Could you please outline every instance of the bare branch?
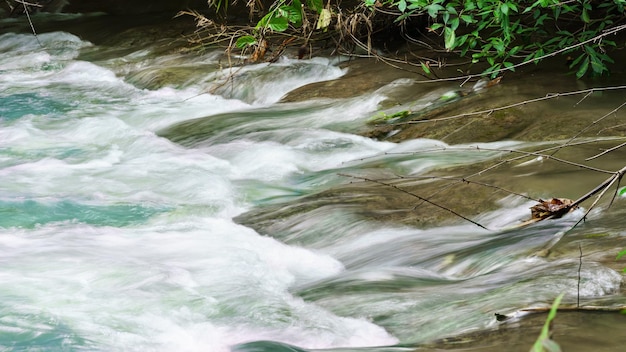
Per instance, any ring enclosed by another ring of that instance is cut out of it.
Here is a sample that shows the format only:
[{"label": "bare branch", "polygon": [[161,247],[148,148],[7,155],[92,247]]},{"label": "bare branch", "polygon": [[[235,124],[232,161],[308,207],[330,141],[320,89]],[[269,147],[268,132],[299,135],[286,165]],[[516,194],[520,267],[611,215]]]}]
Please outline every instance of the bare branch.
[{"label": "bare branch", "polygon": [[[610,177],[602,183],[586,194],[581,197],[572,204],[573,207],[578,205],[599,192],[602,191],[601,196],[605,193],[607,189],[611,187],[614,183],[620,180],[626,173],[626,166],[616,172]],[[598,202],[596,201],[594,205]]]},{"label": "bare branch", "polygon": [[573,136],[560,148],[554,151],[551,155],[553,155],[557,153],[561,148],[565,147],[571,142],[578,137],[583,133],[607,117],[613,114],[614,114],[620,109],[625,106],[626,106],[626,100],[625,102],[621,104],[617,107],[601,117],[597,119],[578,132],[578,133]]},{"label": "bare branch", "polygon": [[[464,113],[440,118],[416,120],[389,124],[392,125],[416,124],[430,122],[437,122],[466,117],[486,114],[490,114],[494,112],[508,109],[533,103],[547,100],[555,98],[583,94],[589,94],[594,92],[626,89],[626,85],[620,85],[622,86],[601,87],[562,93],[550,93],[545,96],[531,99],[499,107],[473,112]],[[607,115],[603,116],[600,120],[620,109],[625,104],[622,104]]]},{"label": "bare branch", "polygon": [[578,272],[577,281],[577,307],[580,307],[580,292],[581,278],[582,260],[583,254],[582,250],[582,246],[583,245],[579,244],[579,253],[580,251],[579,260]]},{"label": "bare branch", "polygon": [[593,156],[586,159],[584,160],[589,161],[595,159],[609,153],[613,151],[621,148],[625,146],[626,146],[626,142],[625,142],[613,147],[608,149],[604,151],[603,152]]},{"label": "bare branch", "polygon": [[411,192],[392,184],[378,180],[373,179],[365,177],[346,174],[338,174],[341,176],[357,179],[374,183],[393,188],[401,192],[409,195],[418,199],[448,212],[479,227],[489,231],[491,230],[477,222],[466,217],[451,209],[431,201],[428,199]]},{"label": "bare branch", "polygon": [[530,196],[523,194],[497,186],[487,183],[470,180],[466,178],[451,177],[439,176],[415,176],[405,177],[397,175],[399,179],[424,179],[429,180],[427,179],[438,180],[448,180],[457,181],[457,183],[475,184],[477,185],[495,189],[507,193],[521,197],[526,199],[535,201],[539,201],[538,199],[530,197]]}]

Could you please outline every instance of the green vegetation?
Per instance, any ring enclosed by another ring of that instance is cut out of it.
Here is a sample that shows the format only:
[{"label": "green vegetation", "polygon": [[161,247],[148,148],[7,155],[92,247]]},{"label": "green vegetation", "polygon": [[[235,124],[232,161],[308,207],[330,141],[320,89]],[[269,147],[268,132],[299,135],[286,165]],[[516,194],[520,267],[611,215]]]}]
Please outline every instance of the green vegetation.
[{"label": "green vegetation", "polygon": [[[291,26],[295,29],[301,28],[305,19],[304,6],[300,0],[279,0],[272,4],[267,13],[259,20],[251,34],[240,36],[236,42],[236,46],[241,49],[250,46],[256,45],[260,38],[264,37],[267,31],[282,32],[287,31]],[[330,23],[331,15],[328,9],[323,8],[322,0],[305,0],[306,8],[315,12],[318,17],[316,29],[326,29]]]},{"label": "green vegetation", "polygon": [[550,337],[551,333],[551,324],[556,315],[557,310],[564,295],[565,294],[560,294],[555,300],[552,306],[547,319],[544,325],[538,338],[530,350],[530,352],[554,352],[561,351],[560,346]]},{"label": "green vegetation", "polygon": [[[265,42],[270,35],[281,34],[299,40],[300,45],[310,45],[319,39],[328,40],[330,35],[338,47],[353,49],[359,47],[376,56],[372,47],[372,38],[381,33],[394,33],[392,39],[401,39],[410,44],[421,45],[432,53],[413,62],[427,75],[432,75],[433,63],[442,64],[438,57],[443,51],[446,55],[465,58],[473,72],[496,77],[503,71],[513,71],[519,66],[538,62],[549,57],[561,55],[578,78],[588,75],[602,75],[609,72],[609,64],[614,62],[610,55],[611,50],[623,49],[614,36],[626,28],[624,7],[626,0],[601,1],[587,0],[558,1],[554,0],[513,1],[509,0],[357,0],[350,2],[311,0],[279,0],[272,2],[247,2],[254,25],[243,30],[239,28],[231,32],[230,48],[255,51],[254,60],[263,59],[267,46],[279,46],[281,42],[275,43]],[[209,3],[217,10],[229,9],[228,0],[213,0]]]},{"label": "green vegetation", "polygon": [[[621,257],[626,255],[626,249],[625,249],[618,253],[618,254],[616,258],[616,260],[619,260]],[[626,273],[626,268],[625,269],[624,267],[623,272]]]},{"label": "green vegetation", "polygon": [[378,123],[382,122],[395,120],[404,118],[410,116],[412,112],[409,110],[402,110],[397,112],[389,114],[382,112],[375,116],[371,118],[370,118],[369,122],[372,123]]},{"label": "green vegetation", "polygon": [[[459,55],[471,57],[472,63],[486,61],[489,67],[483,72],[494,77],[503,70],[514,70],[517,66],[532,62],[536,63],[545,58],[559,54],[567,55],[570,68],[575,70],[577,78],[581,78],[588,72],[594,75],[601,75],[608,72],[607,63],[614,63],[607,53],[608,49],[617,47],[616,42],[607,38],[624,29],[624,7],[626,0],[617,0],[604,2],[588,0],[567,1],[551,0],[519,1],[477,0],[385,0],[385,4],[396,7],[402,14],[396,20],[401,22],[414,16],[428,17],[428,30],[442,38],[444,48],[449,51],[457,51]],[[377,0],[364,0],[373,7]]]}]

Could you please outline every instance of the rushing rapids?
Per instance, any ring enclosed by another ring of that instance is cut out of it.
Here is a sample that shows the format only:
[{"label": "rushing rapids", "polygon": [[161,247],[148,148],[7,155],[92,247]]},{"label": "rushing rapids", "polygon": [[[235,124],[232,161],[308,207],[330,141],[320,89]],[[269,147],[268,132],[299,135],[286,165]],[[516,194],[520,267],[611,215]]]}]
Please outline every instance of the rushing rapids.
[{"label": "rushing rapids", "polygon": [[[199,56],[159,52],[159,45],[118,48],[95,44],[62,30],[38,34],[5,33],[0,35],[0,293],[0,349],[52,351],[265,351],[327,349],[358,350],[405,350],[446,337],[498,326],[493,313],[509,313],[526,306],[548,304],[561,291],[570,299],[624,301],[621,273],[605,263],[624,238],[623,200],[609,212],[593,211],[593,221],[568,235],[550,258],[533,255],[556,235],[570,228],[585,211],[580,209],[560,219],[523,228],[509,227],[527,216],[531,202],[500,196],[495,207],[476,216],[490,231],[460,220],[439,226],[422,228],[376,219],[351,202],[360,194],[331,193],[352,182],[343,175],[415,176],[452,167],[463,167],[500,157],[501,153],[477,151],[431,139],[410,139],[400,142],[374,140],[358,134],[389,97],[412,88],[409,81],[396,81],[351,97],[303,99],[298,102],[280,102],[285,95],[311,83],[343,79],[351,70],[341,59],[315,58],[308,60],[284,59],[275,64],[254,64],[236,72],[220,68],[220,55],[213,53]],[[518,141],[496,141],[477,145],[486,149],[525,148],[536,144]],[[588,254],[577,287],[580,242]],[[386,189],[385,197],[395,198],[394,189]]]}]

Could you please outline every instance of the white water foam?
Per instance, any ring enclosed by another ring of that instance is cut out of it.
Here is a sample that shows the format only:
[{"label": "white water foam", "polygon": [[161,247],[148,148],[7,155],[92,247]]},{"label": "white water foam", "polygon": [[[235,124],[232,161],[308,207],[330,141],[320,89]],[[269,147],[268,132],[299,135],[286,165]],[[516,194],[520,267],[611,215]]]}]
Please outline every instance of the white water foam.
[{"label": "white water foam", "polygon": [[44,308],[47,314],[62,322],[80,336],[85,336],[98,346],[116,349],[145,350],[167,350],[176,346],[178,350],[227,350],[227,346],[261,338],[270,338],[307,347],[358,346],[396,342],[383,330],[362,319],[341,318],[291,295],[287,290],[292,285],[333,275],[342,270],[342,265],[330,257],[300,248],[288,246],[225,220],[190,218],[193,222],[181,228],[182,223],[141,227],[132,229],[100,228],[72,225],[43,227],[29,232],[0,230],[3,264],[4,297],[19,296],[21,304],[9,299],[13,314],[24,314]]},{"label": "white water foam", "polygon": [[[4,94],[33,94],[33,100],[43,97],[62,106],[51,112],[32,111],[0,122],[0,180],[1,200],[59,201],[70,200],[78,204],[103,207],[128,203],[171,208],[140,223],[121,227],[85,224],[75,219],[59,220],[30,227],[0,228],[0,253],[4,322],[8,329],[23,334],[70,334],[80,339],[67,345],[94,350],[227,351],[231,345],[258,339],[271,339],[313,348],[394,344],[397,340],[381,328],[361,317],[342,317],[290,294],[290,287],[341,273],[343,265],[329,255],[278,242],[232,222],[231,217],[249,207],[244,189],[232,186],[237,179],[272,180],[297,172],[332,168],[352,158],[378,153],[392,145],[323,129],[324,121],[317,121],[315,130],[302,123],[297,138],[279,143],[255,141],[238,141],[222,151],[184,148],[156,135],[155,131],[176,122],[250,107],[249,103],[206,93],[204,84],[178,89],[167,87],[152,91],[134,87],[112,70],[94,63],[76,60],[81,48],[92,45],[66,33],[40,34],[44,49],[31,36],[1,35],[0,44],[5,48],[0,85]],[[345,72],[326,60],[315,59],[298,63],[284,62],[278,65],[290,75],[279,77],[254,94],[253,104],[268,104],[293,87],[339,76]],[[328,151],[339,145],[345,146],[338,156]],[[290,119],[285,126],[297,124],[299,119]],[[245,147],[234,151],[237,142]],[[248,68],[263,70],[263,65]]]},{"label": "white water foam", "polygon": [[208,77],[209,82],[218,80],[217,93],[230,98],[235,98],[256,105],[267,105],[277,102],[288,92],[310,83],[335,79],[344,75],[348,71],[335,66],[336,61],[318,57],[306,60],[296,60],[284,58],[275,63],[264,63],[229,69]]}]

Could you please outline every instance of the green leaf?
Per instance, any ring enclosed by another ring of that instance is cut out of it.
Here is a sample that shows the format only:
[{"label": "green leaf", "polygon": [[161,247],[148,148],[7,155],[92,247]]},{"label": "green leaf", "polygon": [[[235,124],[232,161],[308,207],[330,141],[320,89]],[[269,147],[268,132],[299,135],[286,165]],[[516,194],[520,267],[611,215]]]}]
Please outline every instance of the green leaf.
[{"label": "green leaf", "polygon": [[501,3],[500,10],[505,16],[508,15],[509,9],[509,7],[507,3],[503,3],[502,5]]},{"label": "green leaf", "polygon": [[288,24],[288,19],[285,17],[273,17],[268,21],[267,26],[267,28],[277,32],[282,32],[286,30],[287,30],[289,23]]},{"label": "green leaf", "polygon": [[255,29],[266,28],[268,23],[271,18],[275,15],[274,12],[270,12],[264,16],[258,21],[256,27],[255,25]]},{"label": "green leaf", "polygon": [[[626,195],[626,187],[621,188],[618,192],[618,196],[622,196]],[[626,253],[626,251],[622,252],[625,253]]]},{"label": "green leaf", "polygon": [[429,66],[422,62],[420,62],[421,67],[424,72],[428,75],[430,75],[431,72]]},{"label": "green leaf", "polygon": [[548,15],[544,13],[536,19],[536,26],[543,26],[544,22],[548,17]]},{"label": "green leaf", "polygon": [[298,10],[298,12],[302,13],[302,4],[300,0],[292,0],[292,4],[291,6]]},{"label": "green leaf", "polygon": [[448,22],[452,30],[456,31],[459,25],[459,18],[457,17],[450,19],[449,22]]},{"label": "green leaf", "polygon": [[405,12],[407,5],[407,4],[405,0],[400,0],[397,5],[398,9],[402,12]]},{"label": "green leaf", "polygon": [[455,32],[452,28],[448,27],[444,27],[444,39],[445,47],[448,51],[449,50],[453,49],[455,45],[455,41],[456,37]]},{"label": "green leaf", "polygon": [[604,63],[597,57],[595,56],[591,56],[591,65],[593,73],[599,75],[603,73],[604,71],[608,71],[608,69]]},{"label": "green leaf", "polygon": [[474,19],[473,16],[465,14],[461,14],[460,17],[466,24],[469,24],[474,23]]},{"label": "green leaf", "polygon": [[562,7],[558,6],[557,6],[553,8],[553,16],[555,20],[558,19],[561,12]]},{"label": "green leaf", "polygon": [[443,27],[443,24],[439,23],[432,23],[434,24],[429,27],[430,32],[431,31],[435,31],[440,28]]},{"label": "green leaf", "polygon": [[515,71],[514,64],[510,62],[503,62],[503,66],[508,69],[512,71]]},{"label": "green leaf", "polygon": [[424,5],[419,3],[413,2],[409,0],[409,5],[408,3],[407,9],[412,10],[418,9],[420,10],[424,9]]},{"label": "green leaf", "polygon": [[585,23],[589,23],[590,22],[590,18],[587,9],[583,9],[581,16],[581,18]]},{"label": "green leaf", "polygon": [[299,27],[302,23],[301,9],[297,8],[293,6],[284,5],[279,8],[279,13],[281,17],[285,17],[288,21],[292,23],[297,27]]},{"label": "green leaf", "polygon": [[[324,8],[323,4],[323,0],[306,0],[307,7],[308,7],[315,10],[318,14],[320,14]],[[373,5],[375,2],[376,1],[373,1]]]},{"label": "green leaf", "polygon": [[255,37],[250,35],[246,35],[238,38],[235,44],[237,48],[242,49],[249,46],[253,45],[257,43],[257,41]]},{"label": "green leaf", "polygon": [[550,339],[550,329],[551,323],[555,316],[559,305],[564,295],[565,294],[560,294],[555,300],[552,306],[547,319],[544,325],[538,338],[529,352],[554,352],[561,351],[560,347],[555,342]]},{"label": "green leaf", "polygon": [[505,52],[506,46],[502,39],[500,38],[492,38],[493,47],[495,48],[497,52],[500,56],[504,54]]},{"label": "green leaf", "polygon": [[501,68],[501,64],[499,63],[494,65],[493,65],[485,70],[483,73],[484,75],[488,75],[493,79],[495,79],[498,75],[500,71],[499,71]]},{"label": "green leaf", "polygon": [[589,67],[589,57],[585,57],[584,61],[583,61],[578,70],[576,73],[576,77],[579,79],[583,77],[586,73]]},{"label": "green leaf", "polygon": [[533,60],[535,56],[535,52],[533,52],[529,54],[523,59],[523,62],[527,62]]},{"label": "green leaf", "polygon": [[293,11],[297,13],[297,15],[292,16],[292,22],[296,28],[300,28],[302,26],[303,6],[300,0],[292,0],[292,5]]},{"label": "green leaf", "polygon": [[430,17],[435,18],[436,18],[440,10],[444,10],[444,7],[438,4],[432,4],[425,7]]},{"label": "green leaf", "polygon": [[455,43],[456,47],[464,47],[463,50],[462,56],[465,56],[466,51],[470,48],[468,47],[470,46],[464,45],[468,39],[469,38],[467,34],[464,35],[456,38],[456,42]]}]

